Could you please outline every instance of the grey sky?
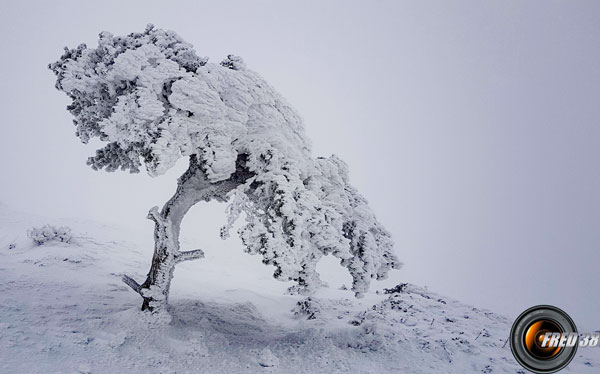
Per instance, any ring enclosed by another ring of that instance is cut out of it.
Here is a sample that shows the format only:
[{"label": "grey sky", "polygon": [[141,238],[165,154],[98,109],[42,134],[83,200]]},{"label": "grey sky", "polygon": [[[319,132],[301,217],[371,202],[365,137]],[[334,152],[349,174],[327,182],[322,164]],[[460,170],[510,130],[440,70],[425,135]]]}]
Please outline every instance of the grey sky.
[{"label": "grey sky", "polygon": [[[3,38],[0,66],[2,119],[0,145],[0,200],[15,208],[52,217],[66,216],[90,218],[142,230],[150,228],[144,217],[149,207],[162,204],[172,193],[180,167],[155,180],[143,174],[93,172],[84,161],[96,148],[79,143],[67,111],[68,98],[54,89],[54,76],[45,66],[59,57],[63,46],[94,45],[101,30],[119,34],[143,30],[147,23],[174,30],[194,45],[198,53],[218,62],[230,52],[244,57],[248,66],[263,75],[303,115],[316,155],[338,154],[349,164],[352,181],[370,201],[379,218],[394,233],[398,255],[406,265],[394,278],[429,286],[432,290],[513,316],[536,303],[550,303],[566,309],[579,325],[600,329],[598,276],[600,272],[600,147],[600,3],[592,1],[412,2],[242,2],[5,1],[0,4],[0,28]],[[187,227],[200,227],[225,207],[212,205],[205,214],[199,207],[186,222]]]}]

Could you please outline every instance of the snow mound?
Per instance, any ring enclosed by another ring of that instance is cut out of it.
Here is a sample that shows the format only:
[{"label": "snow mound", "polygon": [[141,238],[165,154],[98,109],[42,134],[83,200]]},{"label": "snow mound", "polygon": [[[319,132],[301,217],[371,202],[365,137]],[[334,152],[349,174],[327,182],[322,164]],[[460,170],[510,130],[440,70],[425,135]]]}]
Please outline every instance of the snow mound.
[{"label": "snow mound", "polygon": [[[96,223],[73,220],[51,220],[72,227],[77,244],[68,246],[58,242],[37,246],[26,236],[27,228],[50,221],[43,218],[24,215],[0,205],[0,373],[114,373],[413,373],[525,373],[513,359],[507,340],[512,321],[505,317],[452,300],[415,285],[405,284],[377,293],[367,293],[363,300],[356,300],[351,291],[332,289],[309,298],[281,294],[282,284],[263,274],[228,275],[234,261],[247,265],[247,258],[238,247],[239,258],[228,252],[220,259],[210,252],[204,260],[177,269],[168,318],[158,318],[139,311],[139,297],[119,281],[121,273],[144,273],[152,244],[142,239],[132,239],[132,232]],[[600,349],[581,349],[564,373],[596,373],[600,367]],[[200,273],[193,266],[205,266]]]}]

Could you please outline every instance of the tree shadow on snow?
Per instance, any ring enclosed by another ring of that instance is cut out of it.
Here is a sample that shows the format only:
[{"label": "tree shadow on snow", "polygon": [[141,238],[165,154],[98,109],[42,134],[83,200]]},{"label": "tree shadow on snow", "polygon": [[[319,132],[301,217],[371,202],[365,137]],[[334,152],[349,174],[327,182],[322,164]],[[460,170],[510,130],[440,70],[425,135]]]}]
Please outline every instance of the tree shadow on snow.
[{"label": "tree shadow on snow", "polygon": [[304,343],[303,332],[291,330],[266,320],[252,303],[243,303],[225,304],[187,300],[173,302],[169,310],[172,316],[171,326],[177,330],[198,331],[206,335],[219,335],[229,341],[230,345],[241,345],[246,346],[250,344],[258,347],[281,343]]}]

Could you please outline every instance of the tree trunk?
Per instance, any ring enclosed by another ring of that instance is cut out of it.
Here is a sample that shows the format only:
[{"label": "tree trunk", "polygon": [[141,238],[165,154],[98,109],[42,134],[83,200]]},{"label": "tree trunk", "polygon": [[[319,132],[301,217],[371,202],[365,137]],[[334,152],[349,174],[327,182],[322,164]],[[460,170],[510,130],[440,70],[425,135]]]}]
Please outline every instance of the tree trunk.
[{"label": "tree trunk", "polygon": [[184,216],[193,205],[200,201],[209,201],[213,199],[225,202],[227,193],[245,181],[250,175],[243,167],[244,157],[238,158],[238,169],[229,179],[213,183],[209,181],[196,156],[192,154],[187,171],[179,178],[177,190],[173,196],[163,207],[160,212],[156,206],[149,210],[148,218],[155,222],[154,238],[155,242],[153,258],[151,266],[145,282],[140,285],[133,279],[124,274],[123,281],[142,296],[143,300],[141,309],[156,312],[166,309],[170,287],[176,264],[184,261],[204,258],[203,250],[180,251],[179,237],[181,223]]}]

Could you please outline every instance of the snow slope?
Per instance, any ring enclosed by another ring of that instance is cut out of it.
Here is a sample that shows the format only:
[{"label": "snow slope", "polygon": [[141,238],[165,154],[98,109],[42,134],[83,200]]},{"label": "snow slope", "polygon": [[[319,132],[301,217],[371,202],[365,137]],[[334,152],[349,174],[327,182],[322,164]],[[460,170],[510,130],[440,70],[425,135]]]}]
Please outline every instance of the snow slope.
[{"label": "snow slope", "polygon": [[[156,319],[138,311],[142,299],[119,280],[124,272],[142,281],[151,257],[151,234],[87,221],[46,219],[16,212],[0,204],[0,373],[373,373],[525,373],[514,360],[506,342],[512,321],[505,317],[451,300],[414,285],[404,285],[391,293],[369,292],[364,299],[356,300],[350,291],[338,289],[341,284],[333,284],[310,299],[283,294],[289,284],[273,280],[268,269],[257,258],[242,253],[241,248],[207,252],[207,259],[179,265],[176,271],[171,299],[171,321]],[[74,237],[73,244],[53,243],[37,247],[26,235],[27,229],[47,223],[71,226]],[[564,373],[597,373],[600,369],[600,348],[580,350]]]}]

